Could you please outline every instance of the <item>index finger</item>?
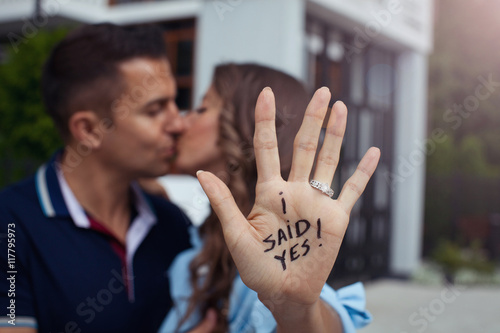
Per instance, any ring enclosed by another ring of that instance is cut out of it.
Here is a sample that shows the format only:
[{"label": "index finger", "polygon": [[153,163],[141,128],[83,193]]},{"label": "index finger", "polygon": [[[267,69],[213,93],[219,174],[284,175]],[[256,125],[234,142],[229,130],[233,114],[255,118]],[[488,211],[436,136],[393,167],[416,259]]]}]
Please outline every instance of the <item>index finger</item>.
[{"label": "index finger", "polygon": [[258,178],[257,182],[259,183],[268,181],[277,177],[281,177],[275,123],[275,99],[271,88],[267,87],[260,93],[257,103],[255,113],[255,122],[254,147]]}]

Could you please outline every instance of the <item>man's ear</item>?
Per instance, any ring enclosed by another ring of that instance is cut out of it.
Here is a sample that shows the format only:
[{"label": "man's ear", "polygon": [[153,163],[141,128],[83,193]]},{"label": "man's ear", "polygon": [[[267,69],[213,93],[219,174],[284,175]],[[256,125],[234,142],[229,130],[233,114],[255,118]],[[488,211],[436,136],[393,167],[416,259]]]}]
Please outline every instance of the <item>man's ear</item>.
[{"label": "man's ear", "polygon": [[99,122],[100,118],[98,116],[95,112],[90,110],[84,111],[78,111],[73,114],[70,118],[68,124],[69,129],[72,136],[77,142],[86,146],[91,149],[99,148],[103,138],[102,133],[99,133]]}]

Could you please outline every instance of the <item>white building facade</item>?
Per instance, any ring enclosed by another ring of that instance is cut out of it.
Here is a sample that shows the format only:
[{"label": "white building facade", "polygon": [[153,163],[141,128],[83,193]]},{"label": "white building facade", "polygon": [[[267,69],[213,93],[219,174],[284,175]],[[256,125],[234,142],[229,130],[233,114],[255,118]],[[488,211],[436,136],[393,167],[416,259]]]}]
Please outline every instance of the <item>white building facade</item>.
[{"label": "white building facade", "polygon": [[255,62],[281,69],[306,83],[311,90],[326,84],[335,98],[343,100],[349,108],[348,127],[342,153],[341,171],[334,181],[336,192],[352,172],[368,147],[374,145],[382,149],[380,166],[355,210],[333,275],[350,279],[367,279],[388,274],[408,276],[420,265],[423,226],[427,88],[427,59],[432,47],[432,16],[433,2],[429,0],[224,0],[217,1],[191,0],[140,1],[98,0],[40,0],[38,20],[32,19],[37,2],[33,0],[0,0],[0,40],[5,45],[13,44],[21,47],[42,27],[79,22],[92,23],[105,21],[125,25],[149,22],[159,23],[165,28],[170,57],[177,71],[182,107],[189,107],[197,102],[209,85],[214,66],[223,62]]}]

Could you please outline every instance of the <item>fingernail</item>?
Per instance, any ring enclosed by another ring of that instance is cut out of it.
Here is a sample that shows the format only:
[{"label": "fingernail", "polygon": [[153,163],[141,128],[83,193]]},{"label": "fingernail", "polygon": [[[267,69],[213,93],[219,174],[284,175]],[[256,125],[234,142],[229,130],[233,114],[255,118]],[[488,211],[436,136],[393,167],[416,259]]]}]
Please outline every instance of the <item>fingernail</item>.
[{"label": "fingernail", "polygon": [[196,176],[200,176],[198,175],[202,173],[205,171],[201,170],[199,170],[196,172]]},{"label": "fingernail", "polygon": [[266,101],[269,101],[271,97],[272,91],[273,90],[269,87],[265,87],[263,90],[264,98]]},{"label": "fingernail", "polygon": [[319,95],[321,99],[325,99],[329,98],[330,94],[330,89],[327,87],[323,87],[319,89],[318,88],[317,92]]},{"label": "fingernail", "polygon": [[344,115],[343,114],[348,112],[348,111],[347,107],[343,101],[339,100],[337,100],[334,104],[332,108],[334,108],[336,113]]}]

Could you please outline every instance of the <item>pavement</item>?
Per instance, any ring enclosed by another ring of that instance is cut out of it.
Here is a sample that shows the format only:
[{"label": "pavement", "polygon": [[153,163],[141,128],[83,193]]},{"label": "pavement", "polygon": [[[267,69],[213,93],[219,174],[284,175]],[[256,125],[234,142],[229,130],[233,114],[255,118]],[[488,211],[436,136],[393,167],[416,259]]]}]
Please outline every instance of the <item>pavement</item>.
[{"label": "pavement", "polygon": [[395,280],[377,280],[377,281],[365,283],[367,302],[367,308],[372,314],[374,318],[372,323],[358,332],[362,333],[500,333],[500,286],[452,286],[424,285],[409,281]]}]

